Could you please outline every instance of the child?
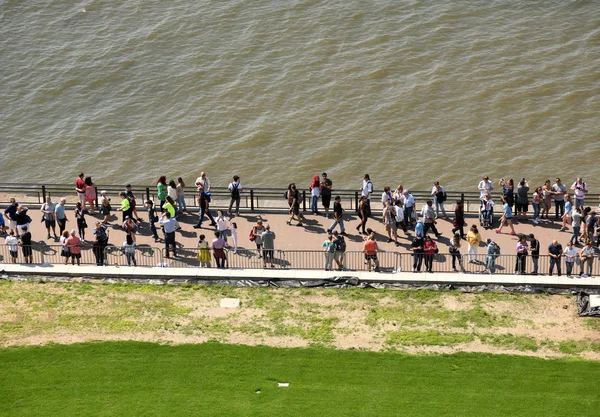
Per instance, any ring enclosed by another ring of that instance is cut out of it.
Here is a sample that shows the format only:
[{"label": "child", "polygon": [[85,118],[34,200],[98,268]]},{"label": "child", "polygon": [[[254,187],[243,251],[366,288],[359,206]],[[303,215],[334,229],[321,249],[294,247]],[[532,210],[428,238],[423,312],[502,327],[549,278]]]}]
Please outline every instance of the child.
[{"label": "child", "polygon": [[157,233],[156,224],[158,221],[158,217],[155,212],[154,204],[152,200],[147,200],[145,204],[147,208],[148,213],[148,217],[151,231],[155,242],[158,242],[160,239]]},{"label": "child", "polygon": [[210,259],[211,257],[208,243],[205,239],[205,235],[201,234],[199,237],[198,248],[198,252],[197,257],[200,263],[200,266],[203,267],[210,268]]},{"label": "child", "polygon": [[129,233],[126,237],[126,241],[124,242],[123,243],[121,248],[122,252],[126,255],[126,258],[128,266],[132,266],[131,265],[132,262],[134,266],[138,266],[135,257],[135,251],[136,245],[134,240],[130,234]]},{"label": "child", "polygon": [[227,243],[227,237],[229,228],[227,223],[227,219],[223,214],[222,210],[218,210],[217,213],[217,217],[215,220],[217,224],[217,229],[220,233],[221,238]]},{"label": "child", "polygon": [[233,253],[236,254],[237,252],[237,226],[236,222],[231,222],[231,226],[229,230],[230,230],[232,240],[233,248]]},{"label": "child", "polygon": [[14,230],[10,229],[9,234],[6,238],[5,243],[8,247],[10,254],[11,262],[13,263],[17,263],[18,251],[18,247],[19,241],[15,234]]}]

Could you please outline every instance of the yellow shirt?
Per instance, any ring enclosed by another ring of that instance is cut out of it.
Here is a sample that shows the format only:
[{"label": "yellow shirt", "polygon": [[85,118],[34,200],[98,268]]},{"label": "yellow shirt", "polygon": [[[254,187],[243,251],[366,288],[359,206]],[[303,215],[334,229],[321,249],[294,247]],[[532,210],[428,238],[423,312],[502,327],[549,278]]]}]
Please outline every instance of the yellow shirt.
[{"label": "yellow shirt", "polygon": [[466,239],[470,246],[478,246],[481,240],[481,236],[479,232],[475,233],[471,230],[467,233]]},{"label": "yellow shirt", "polygon": [[121,207],[123,211],[125,211],[129,210],[131,206],[128,198],[124,198],[121,202]]},{"label": "yellow shirt", "polygon": [[176,214],[176,211],[172,204],[168,202],[166,202],[162,207],[167,210],[170,214],[171,218],[175,218]]}]

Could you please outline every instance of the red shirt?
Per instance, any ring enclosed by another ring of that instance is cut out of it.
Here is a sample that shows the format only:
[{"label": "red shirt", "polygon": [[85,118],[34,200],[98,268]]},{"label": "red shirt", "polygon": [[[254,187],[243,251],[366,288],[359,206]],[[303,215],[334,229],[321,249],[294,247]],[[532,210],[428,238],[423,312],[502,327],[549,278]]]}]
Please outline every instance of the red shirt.
[{"label": "red shirt", "polygon": [[81,178],[77,178],[76,183],[76,188],[78,193],[84,193],[87,186],[86,186],[85,182]]},{"label": "red shirt", "polygon": [[364,244],[364,251],[366,255],[374,255],[377,253],[376,249],[377,245],[375,241],[371,240],[367,240]]},{"label": "red shirt", "polygon": [[71,253],[74,254],[79,254],[81,253],[81,249],[80,244],[81,242],[79,237],[75,236],[70,236],[66,241],[66,245],[68,245]]},{"label": "red shirt", "polygon": [[424,250],[425,254],[435,254],[436,244],[434,241],[425,241]]}]

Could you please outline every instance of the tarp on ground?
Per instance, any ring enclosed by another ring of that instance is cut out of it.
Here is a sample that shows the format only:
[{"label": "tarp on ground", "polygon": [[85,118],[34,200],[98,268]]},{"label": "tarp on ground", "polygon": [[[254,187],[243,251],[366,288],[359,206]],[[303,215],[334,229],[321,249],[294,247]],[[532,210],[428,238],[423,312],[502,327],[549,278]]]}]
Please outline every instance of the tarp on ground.
[{"label": "tarp on ground", "polygon": [[590,294],[586,292],[580,292],[577,298],[578,314],[582,317],[600,317],[600,295],[596,294]]}]

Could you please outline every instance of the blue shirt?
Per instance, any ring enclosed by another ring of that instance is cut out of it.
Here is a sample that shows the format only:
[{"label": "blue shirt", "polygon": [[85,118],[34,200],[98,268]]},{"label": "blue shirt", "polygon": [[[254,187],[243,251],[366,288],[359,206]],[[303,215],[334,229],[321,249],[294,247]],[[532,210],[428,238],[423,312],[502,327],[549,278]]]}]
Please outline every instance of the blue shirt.
[{"label": "blue shirt", "polygon": [[572,209],[572,205],[571,201],[567,201],[565,205],[565,211],[566,213],[570,213]]},{"label": "blue shirt", "polygon": [[418,222],[417,223],[415,229],[415,233],[417,237],[424,237],[424,226],[422,222],[420,221]]},{"label": "blue shirt", "polygon": [[168,218],[170,219],[165,218],[161,218],[159,221],[160,225],[163,226],[164,232],[167,233],[172,233],[176,231],[179,226],[178,221],[173,218]]},{"label": "blue shirt", "polygon": [[509,218],[512,218],[512,210],[511,206],[507,203],[504,203],[504,209],[506,216],[507,220]]},{"label": "blue shirt", "polygon": [[57,218],[61,220],[66,218],[65,213],[65,206],[60,204],[58,204],[55,209],[55,212],[57,216]]}]

